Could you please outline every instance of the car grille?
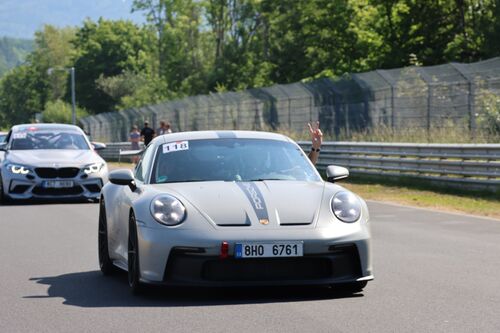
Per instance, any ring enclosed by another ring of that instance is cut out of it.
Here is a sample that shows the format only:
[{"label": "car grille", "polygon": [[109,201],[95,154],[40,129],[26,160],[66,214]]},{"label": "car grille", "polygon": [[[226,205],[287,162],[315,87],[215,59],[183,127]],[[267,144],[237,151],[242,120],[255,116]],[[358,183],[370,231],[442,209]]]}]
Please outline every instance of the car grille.
[{"label": "car grille", "polygon": [[69,167],[65,168],[35,168],[35,171],[40,178],[72,178],[76,177],[80,170],[79,168]]},{"label": "car grille", "polygon": [[237,259],[210,261],[206,262],[203,268],[202,277],[207,280],[216,281],[271,281],[292,280],[306,280],[327,278],[332,275],[332,266],[331,261],[326,258],[274,258],[270,259]]},{"label": "car grille", "polygon": [[235,259],[231,257],[226,259],[210,256],[206,256],[174,248],[170,254],[164,274],[164,281],[167,283],[211,285],[240,284],[262,284],[267,282],[274,285],[286,282],[291,283],[306,281],[317,281],[322,283],[326,281],[338,281],[353,280],[361,276],[361,268],[358,251],[354,244],[346,244],[340,247],[331,246],[328,252],[323,254],[307,255],[303,257]]},{"label": "car grille", "polygon": [[76,195],[80,194],[84,191],[83,190],[80,186],[76,186],[69,188],[44,188],[40,186],[36,186],[32,191],[33,194],[41,196],[57,196]]}]

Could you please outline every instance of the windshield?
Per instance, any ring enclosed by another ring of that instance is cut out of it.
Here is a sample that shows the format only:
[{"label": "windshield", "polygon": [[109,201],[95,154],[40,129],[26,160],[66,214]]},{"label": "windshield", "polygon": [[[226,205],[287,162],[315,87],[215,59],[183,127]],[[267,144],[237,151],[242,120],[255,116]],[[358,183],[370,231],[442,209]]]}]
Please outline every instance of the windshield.
[{"label": "windshield", "polygon": [[292,143],[274,140],[248,139],[213,139],[211,140],[196,140],[167,143],[160,146],[156,154],[151,183],[162,183],[198,181],[245,181],[278,180],[317,181],[321,180],[317,173],[301,150]]},{"label": "windshield", "polygon": [[75,131],[61,130],[37,130],[35,131],[18,131],[12,133],[11,150],[22,150],[45,149],[58,149],[81,150],[86,150],[90,149],[83,135]]},{"label": "windshield", "polygon": [[4,142],[7,135],[8,134],[0,134],[0,143],[3,143]]}]

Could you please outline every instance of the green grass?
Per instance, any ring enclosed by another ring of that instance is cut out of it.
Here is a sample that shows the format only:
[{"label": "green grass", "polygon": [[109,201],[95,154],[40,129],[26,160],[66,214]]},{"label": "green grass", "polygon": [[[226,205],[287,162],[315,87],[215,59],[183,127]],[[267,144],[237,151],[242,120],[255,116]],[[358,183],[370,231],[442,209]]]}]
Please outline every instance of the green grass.
[{"label": "green grass", "polygon": [[464,190],[454,188],[439,186],[419,180],[410,179],[394,180],[387,178],[378,178],[363,176],[351,176],[348,180],[340,184],[365,198],[363,199],[391,202],[400,204],[434,209],[500,219],[500,193],[494,193],[482,191]]}]

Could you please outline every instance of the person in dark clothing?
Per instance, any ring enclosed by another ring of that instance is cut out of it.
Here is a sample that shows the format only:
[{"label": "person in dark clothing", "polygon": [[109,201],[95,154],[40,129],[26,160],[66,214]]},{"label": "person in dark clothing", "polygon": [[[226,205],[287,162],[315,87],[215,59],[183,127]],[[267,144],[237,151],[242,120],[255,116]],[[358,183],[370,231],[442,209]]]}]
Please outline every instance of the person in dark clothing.
[{"label": "person in dark clothing", "polygon": [[144,145],[147,146],[151,141],[155,135],[155,130],[150,127],[149,126],[149,122],[147,121],[144,122],[144,127],[141,131],[140,133],[141,135],[141,139],[144,141]]}]

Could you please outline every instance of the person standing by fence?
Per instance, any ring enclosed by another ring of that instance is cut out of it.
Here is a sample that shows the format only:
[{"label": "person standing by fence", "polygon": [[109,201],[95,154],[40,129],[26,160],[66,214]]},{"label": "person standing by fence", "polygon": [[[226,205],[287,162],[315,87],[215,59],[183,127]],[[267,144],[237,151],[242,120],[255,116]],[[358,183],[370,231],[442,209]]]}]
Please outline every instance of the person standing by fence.
[{"label": "person standing by fence", "polygon": [[[131,150],[140,150],[140,148],[139,143],[141,138],[141,134],[138,129],[138,125],[133,125],[130,133],[129,134],[129,142],[131,142]],[[138,160],[138,156],[134,156],[132,157],[132,161],[135,165],[136,164]]]},{"label": "person standing by fence", "polygon": [[144,145],[147,146],[151,141],[155,135],[155,131],[150,126],[149,128],[149,123],[150,122],[146,121],[144,123],[144,128],[140,131],[141,138],[144,142]]},{"label": "person standing by fence", "polygon": [[156,135],[160,136],[161,135],[168,134],[172,133],[170,122],[162,120],[161,122],[160,120],[160,126],[157,130],[156,133]]}]

